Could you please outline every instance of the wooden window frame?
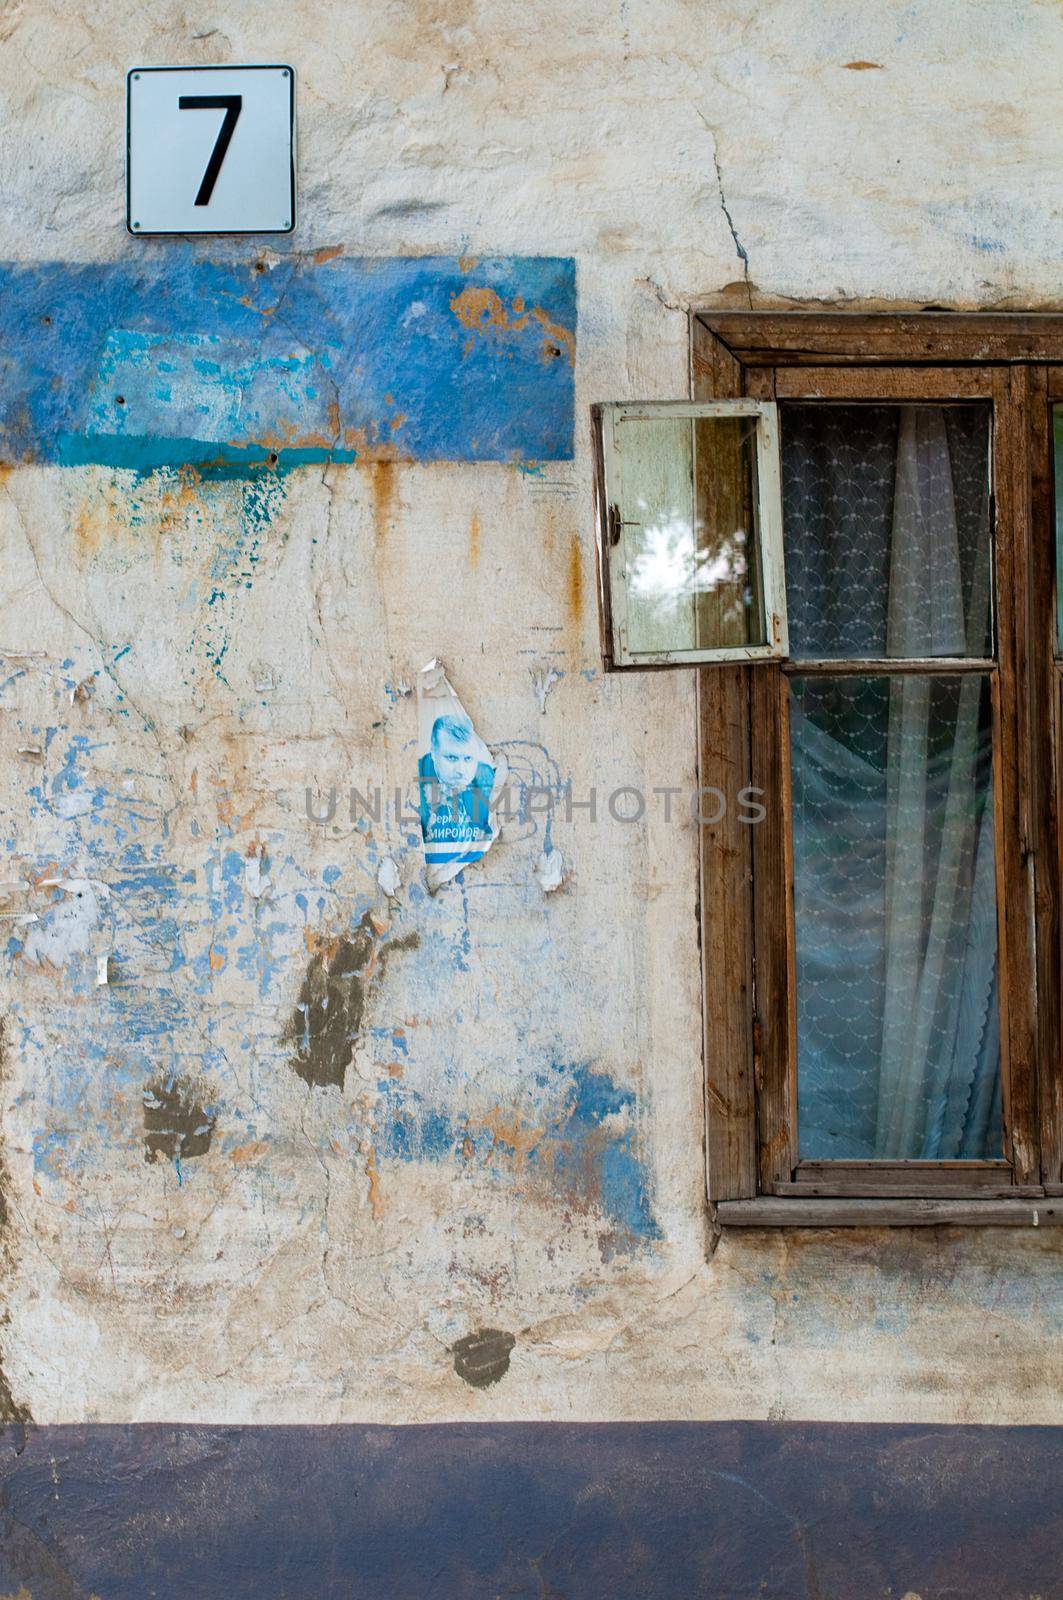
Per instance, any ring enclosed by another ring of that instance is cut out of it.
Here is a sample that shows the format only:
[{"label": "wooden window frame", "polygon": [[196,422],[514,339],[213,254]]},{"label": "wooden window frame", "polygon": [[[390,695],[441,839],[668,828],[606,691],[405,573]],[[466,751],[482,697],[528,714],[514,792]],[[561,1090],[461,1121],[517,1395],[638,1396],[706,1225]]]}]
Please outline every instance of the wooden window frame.
[{"label": "wooden window frame", "polygon": [[731,812],[702,830],[700,878],[709,1199],[719,1226],[938,1224],[1037,1225],[1063,1223],[1063,1046],[1060,999],[1063,775],[1059,763],[1063,653],[1056,650],[1051,401],[1063,398],[1063,315],[1026,313],[742,312],[697,308],[691,314],[691,395],[696,401],[741,396],[768,400],[903,401],[992,400],[997,650],[992,667],[1004,1160],[978,1162],[799,1162],[796,1150],[796,1008],[786,662],[698,669],[698,784],[764,790],[765,820],[751,828]]}]

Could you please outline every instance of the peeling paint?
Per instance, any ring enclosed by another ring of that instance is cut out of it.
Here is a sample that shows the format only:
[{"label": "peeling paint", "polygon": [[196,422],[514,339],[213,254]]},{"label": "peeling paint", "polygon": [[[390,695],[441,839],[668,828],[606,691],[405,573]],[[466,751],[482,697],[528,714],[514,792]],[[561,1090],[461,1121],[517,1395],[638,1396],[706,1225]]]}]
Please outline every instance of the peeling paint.
[{"label": "peeling paint", "polygon": [[529,669],[531,674],[534,693],[538,702],[540,714],[545,715],[547,698],[553,686],[564,677],[564,673],[553,665],[545,664],[539,664]]},{"label": "peeling paint", "polygon": [[602,1220],[611,1249],[624,1255],[661,1237],[650,1202],[650,1179],[639,1157],[636,1097],[589,1064],[552,1064],[546,1071],[536,1070],[526,1104],[455,1116],[453,1108],[434,1104],[405,1080],[385,1079],[378,1084],[380,1102],[375,1112],[374,1139],[380,1158],[413,1162],[459,1162],[474,1171],[481,1169],[543,1204],[559,1201],[569,1210]]},{"label": "peeling paint", "polygon": [[401,874],[395,861],[390,857],[384,857],[380,862],[377,871],[377,882],[381,889],[388,898],[394,901],[398,896],[398,892],[401,887]]},{"label": "peeling paint", "polygon": [[539,857],[535,870],[535,877],[544,894],[556,891],[564,882],[566,875],[564,856],[558,848],[544,851]]},{"label": "peeling paint", "polygon": [[54,889],[60,897],[44,915],[42,920],[26,935],[22,953],[25,961],[59,967],[90,951],[95,930],[99,927],[104,906],[110,897],[110,891],[101,881],[86,878],[46,879],[37,885],[42,889]]}]

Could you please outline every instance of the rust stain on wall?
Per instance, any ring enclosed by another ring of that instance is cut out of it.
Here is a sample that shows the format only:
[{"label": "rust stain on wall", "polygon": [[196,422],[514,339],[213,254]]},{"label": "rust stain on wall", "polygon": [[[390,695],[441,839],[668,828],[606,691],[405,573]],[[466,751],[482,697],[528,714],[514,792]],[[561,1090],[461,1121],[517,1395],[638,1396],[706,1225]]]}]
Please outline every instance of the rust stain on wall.
[{"label": "rust stain on wall", "polygon": [[368,911],[350,938],[338,935],[308,936],[307,942],[313,951],[295,1008],[282,1036],[282,1042],[295,1048],[289,1064],[309,1087],[342,1086],[365,1015],[370,987],[383,976],[386,961],[393,952],[417,948],[420,936],[414,932],[397,939],[382,940],[383,930]]},{"label": "rust stain on wall", "polygon": [[480,551],[481,525],[478,512],[473,511],[470,521],[469,542],[469,558],[470,564],[474,569],[478,566]]},{"label": "rust stain on wall", "polygon": [[[489,287],[471,285],[451,297],[451,308],[463,327],[473,332],[481,332],[488,328],[508,329],[516,326],[498,293]],[[517,300],[513,309],[522,308],[522,303]]]},{"label": "rust stain on wall", "polygon": [[577,625],[581,624],[583,597],[583,581],[582,550],[578,531],[572,531],[569,542],[566,596],[570,620]]},{"label": "rust stain on wall", "polygon": [[528,1155],[535,1150],[545,1136],[546,1129],[525,1122],[518,1112],[505,1113],[501,1107],[495,1107],[483,1120],[483,1126],[492,1136],[494,1149],[500,1145],[511,1151],[516,1158],[517,1165],[521,1166]]},{"label": "rust stain on wall", "polygon": [[450,305],[460,324],[472,334],[484,334],[492,330],[503,332],[523,332],[529,325],[529,317],[539,323],[543,330],[542,360],[547,363],[563,356],[574,366],[575,356],[575,333],[556,322],[542,307],[526,308],[522,296],[515,296],[509,311],[498,292],[489,287],[471,285],[451,297]]},{"label": "rust stain on wall", "polygon": [[230,1151],[230,1160],[237,1166],[247,1165],[257,1160],[268,1152],[269,1146],[265,1141],[257,1140],[236,1147]]},{"label": "rust stain on wall", "polygon": [[[358,426],[348,426],[343,429],[342,442],[344,448],[354,452],[358,465],[365,466],[375,462],[392,462],[403,459],[408,460],[414,459],[402,453],[393,439],[381,438],[382,424],[375,424],[371,430]],[[390,431],[394,419],[389,419],[387,425]]]},{"label": "rust stain on wall", "polygon": [[394,521],[398,502],[397,489],[397,466],[393,459],[376,459],[366,463],[365,468],[369,477],[373,506],[373,520],[377,543],[383,543]]},{"label": "rust stain on wall", "polygon": [[167,479],[141,485],[133,497],[120,481],[96,480],[72,510],[70,524],[74,550],[78,563],[86,566],[103,554],[123,549],[141,559],[146,548],[155,559],[159,559],[163,537],[191,528],[208,514],[201,472],[193,465],[183,465]]},{"label": "rust stain on wall", "polygon": [[380,1184],[379,1168],[377,1162],[375,1153],[370,1147],[366,1155],[364,1171],[368,1182],[368,1197],[371,1210],[374,1221],[379,1221],[383,1216],[385,1207]]},{"label": "rust stain on wall", "polygon": [[531,314],[542,326],[544,333],[543,359],[546,363],[565,354],[571,367],[575,365],[575,336],[573,332],[550,318],[546,312],[540,308],[533,308]]}]

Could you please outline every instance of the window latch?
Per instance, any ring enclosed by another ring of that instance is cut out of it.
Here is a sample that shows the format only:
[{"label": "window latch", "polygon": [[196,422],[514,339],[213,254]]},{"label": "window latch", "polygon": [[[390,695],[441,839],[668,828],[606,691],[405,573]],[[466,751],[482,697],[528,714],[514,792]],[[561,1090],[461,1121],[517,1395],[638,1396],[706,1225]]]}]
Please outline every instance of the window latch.
[{"label": "window latch", "polygon": [[608,510],[608,537],[610,547],[614,547],[620,543],[622,528],[622,521],[619,509],[616,504],[610,504]]}]

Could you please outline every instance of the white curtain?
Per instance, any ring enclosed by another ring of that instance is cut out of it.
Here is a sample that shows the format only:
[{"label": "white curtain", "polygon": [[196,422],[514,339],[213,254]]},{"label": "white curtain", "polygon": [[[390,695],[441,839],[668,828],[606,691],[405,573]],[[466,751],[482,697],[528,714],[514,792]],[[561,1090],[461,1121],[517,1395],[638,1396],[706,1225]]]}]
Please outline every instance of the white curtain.
[{"label": "white curtain", "polygon": [[[800,1148],[805,1157],[918,1159],[974,1158],[999,1152],[999,1084],[993,824],[984,674],[935,676],[915,673],[879,678],[795,678],[792,703]],[[917,658],[984,654],[990,631],[991,573],[988,486],[971,467],[970,433],[962,471],[950,452],[949,423],[942,408],[913,405],[881,418],[868,458],[848,461],[835,434],[794,431],[790,522],[799,586],[833,549],[863,548],[869,575],[888,537],[888,558],[863,592],[835,566],[834,593],[806,606],[801,625],[812,635],[842,598],[839,644],[844,643],[845,607],[871,632],[875,609],[885,624],[874,653]],[[962,538],[955,481],[962,484]],[[866,413],[853,426],[871,429]]]},{"label": "white curtain", "polygon": [[[934,754],[930,714],[932,679],[920,676],[899,676],[891,682],[887,749],[885,991],[875,1154],[885,1158],[940,1158],[959,1155],[976,1077],[996,1073],[998,1048],[981,1049],[994,996],[996,943],[992,806],[976,807],[981,675],[962,678],[949,752]],[[966,616],[948,436],[940,408],[902,407],[898,440],[886,644],[891,657],[959,656],[980,653],[986,636],[991,587],[990,539],[978,540]],[[927,797],[944,789],[944,804],[931,813]],[[946,762],[946,772],[934,774],[935,762]]]}]

